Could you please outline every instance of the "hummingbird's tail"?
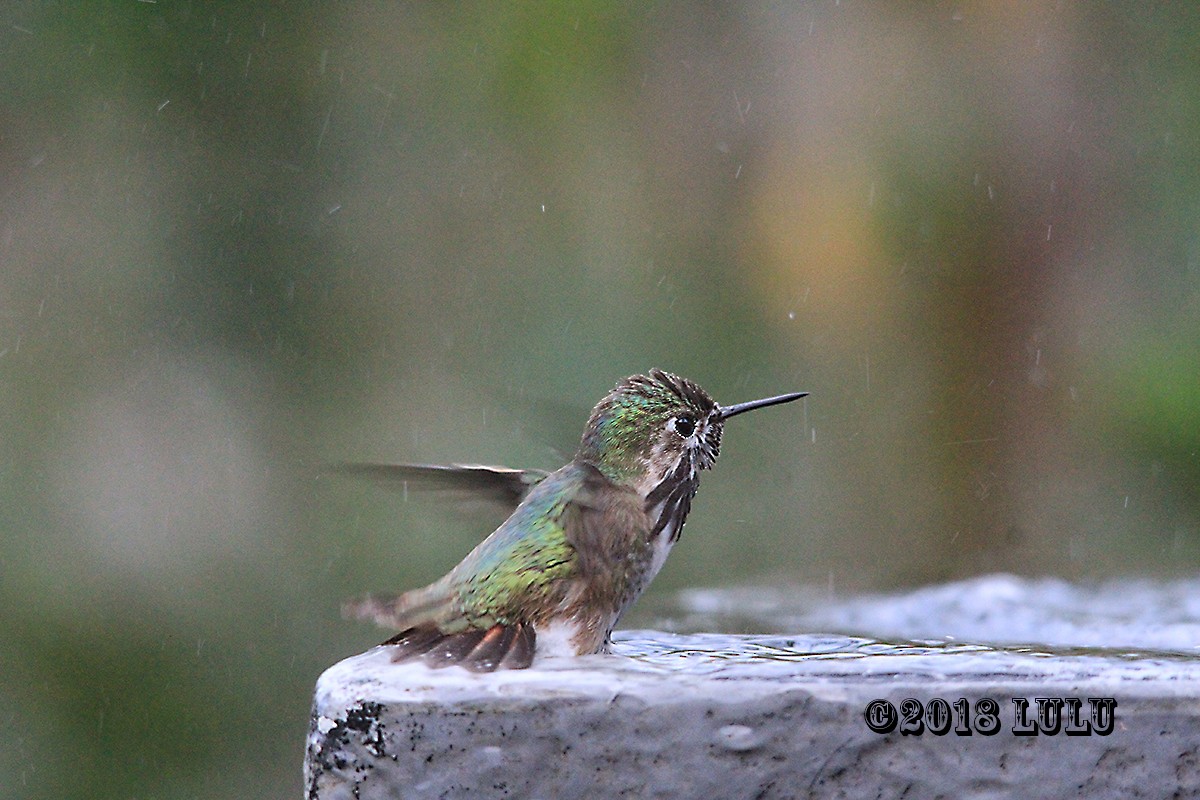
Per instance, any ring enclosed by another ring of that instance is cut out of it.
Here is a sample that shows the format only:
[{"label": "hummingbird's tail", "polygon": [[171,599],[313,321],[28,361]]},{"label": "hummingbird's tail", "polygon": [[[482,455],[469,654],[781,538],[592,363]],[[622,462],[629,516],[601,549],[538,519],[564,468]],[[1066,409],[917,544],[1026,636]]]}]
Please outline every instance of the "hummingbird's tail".
[{"label": "hummingbird's tail", "polygon": [[536,638],[533,626],[527,623],[503,624],[496,623],[487,629],[470,629],[456,633],[446,634],[433,627],[412,628],[394,636],[383,643],[397,648],[392,655],[393,663],[420,657],[431,667],[439,668],[456,664],[476,672],[491,672],[498,668],[523,669],[530,666],[535,650]]},{"label": "hummingbird's tail", "polygon": [[437,668],[458,664],[476,672],[490,672],[500,668],[522,669],[531,665],[536,641],[533,625],[521,622],[508,624],[496,623],[486,627],[473,627],[454,607],[451,594],[436,583],[428,587],[396,596],[371,595],[343,604],[343,616],[373,621],[381,626],[401,630],[382,644],[396,647],[391,660],[398,662],[422,656],[429,666]]}]

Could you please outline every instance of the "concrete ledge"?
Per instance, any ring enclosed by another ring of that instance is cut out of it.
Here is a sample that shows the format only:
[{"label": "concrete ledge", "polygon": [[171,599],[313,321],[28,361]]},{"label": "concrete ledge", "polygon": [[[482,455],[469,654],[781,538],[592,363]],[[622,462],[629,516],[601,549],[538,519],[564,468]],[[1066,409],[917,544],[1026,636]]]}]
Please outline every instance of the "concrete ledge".
[{"label": "concrete ledge", "polygon": [[[435,672],[418,663],[393,665],[382,647],[343,661],[322,674],[317,685],[304,771],[309,800],[353,798],[572,797],[788,798],[933,797],[1119,798],[1200,796],[1200,665],[1189,655],[1129,658],[1097,652],[1052,653],[939,643],[890,644],[842,636],[746,637],[629,632],[618,639],[617,655],[540,662],[531,669],[476,676],[456,667]],[[890,733],[873,732],[863,713],[876,698],[888,702],[897,714]],[[952,710],[948,732],[936,736],[929,728],[938,724],[939,697]],[[1111,719],[1095,719],[1089,698],[1113,698]],[[997,702],[996,734],[982,735],[987,721],[985,698]],[[904,710],[920,714],[922,733],[902,733]],[[1074,728],[1090,725],[1091,734],[1067,735],[1072,699],[1079,698]],[[1049,701],[1039,719],[1037,698],[1063,698],[1058,716]]]}]

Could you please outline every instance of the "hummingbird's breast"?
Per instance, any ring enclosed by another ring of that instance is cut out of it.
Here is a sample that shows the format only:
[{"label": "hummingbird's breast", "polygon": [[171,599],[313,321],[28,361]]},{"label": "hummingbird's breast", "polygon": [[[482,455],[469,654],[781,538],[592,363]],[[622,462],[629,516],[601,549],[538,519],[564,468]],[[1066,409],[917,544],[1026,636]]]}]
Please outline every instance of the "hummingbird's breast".
[{"label": "hummingbird's breast", "polygon": [[[616,483],[591,464],[575,462],[554,473],[526,499],[526,513],[536,509],[539,525],[560,531],[571,552],[570,578],[559,589],[546,595],[561,598],[541,613],[528,615],[537,632],[540,649],[559,649],[551,643],[564,642],[578,654],[604,651],[613,628],[661,569],[685,521],[696,486],[690,471],[676,473],[680,479],[660,481],[647,497],[637,487]],[[532,524],[517,525],[527,536]],[[525,518],[520,510],[514,517]]]},{"label": "hummingbird's breast", "polygon": [[662,568],[669,553],[675,543],[679,538],[685,519],[667,498],[647,507],[646,512],[649,522],[649,541],[651,557],[643,576],[641,590],[650,583]]}]

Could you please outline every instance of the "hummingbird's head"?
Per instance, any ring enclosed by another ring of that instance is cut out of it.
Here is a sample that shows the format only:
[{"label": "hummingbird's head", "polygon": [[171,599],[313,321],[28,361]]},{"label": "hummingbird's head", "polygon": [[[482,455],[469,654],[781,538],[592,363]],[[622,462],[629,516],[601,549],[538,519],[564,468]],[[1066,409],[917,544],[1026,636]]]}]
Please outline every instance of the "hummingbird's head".
[{"label": "hummingbird's head", "polygon": [[795,393],[729,406],[718,405],[696,382],[654,368],[645,375],[634,375],[622,381],[596,405],[587,424],[577,458],[595,466],[611,480],[634,488],[646,497],[665,482],[687,484],[694,493],[699,471],[710,468],[718,457],[725,420],[746,411],[803,397],[807,393]]},{"label": "hummingbird's head", "polygon": [[593,410],[584,433],[578,457],[595,466],[615,482],[632,486],[645,495],[671,474],[695,480],[698,471],[712,466],[719,453],[723,424],[719,406],[700,386],[686,379],[655,369],[644,375],[634,375],[620,382]]}]

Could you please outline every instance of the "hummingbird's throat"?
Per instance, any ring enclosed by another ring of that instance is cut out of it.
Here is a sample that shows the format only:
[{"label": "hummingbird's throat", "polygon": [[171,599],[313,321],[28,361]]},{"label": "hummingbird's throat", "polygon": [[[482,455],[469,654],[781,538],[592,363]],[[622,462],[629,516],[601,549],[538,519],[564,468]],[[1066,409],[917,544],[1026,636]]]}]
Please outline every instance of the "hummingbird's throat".
[{"label": "hummingbird's throat", "polygon": [[656,544],[662,539],[671,544],[678,540],[690,509],[690,504],[698,489],[698,473],[693,464],[691,455],[685,453],[671,472],[661,478],[658,484],[646,494],[645,511],[652,524],[649,538],[651,543]]}]

